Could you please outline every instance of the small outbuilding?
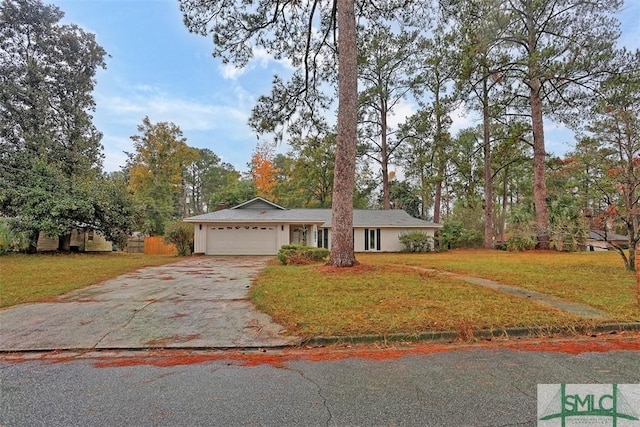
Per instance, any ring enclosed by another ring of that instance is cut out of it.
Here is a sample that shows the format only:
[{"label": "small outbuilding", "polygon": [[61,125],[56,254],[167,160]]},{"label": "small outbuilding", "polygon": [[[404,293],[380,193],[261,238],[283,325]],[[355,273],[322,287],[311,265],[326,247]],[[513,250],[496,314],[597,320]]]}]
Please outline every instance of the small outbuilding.
[{"label": "small outbuilding", "polygon": [[587,250],[594,251],[601,251],[613,249],[613,245],[624,248],[628,248],[628,236],[618,234],[599,230],[590,230],[585,243]]},{"label": "small outbuilding", "polygon": [[58,237],[52,237],[48,236],[43,232],[39,233],[37,244],[37,252],[43,252],[60,250],[75,252],[108,252],[112,251],[113,243],[107,240],[100,232],[92,230],[72,230],[68,239],[66,239],[62,248],[60,246],[60,241]]},{"label": "small outbuilding", "polygon": [[[331,248],[331,239],[330,235],[332,214],[331,209],[288,209],[262,198],[258,197],[234,207],[187,218],[183,221],[195,224],[194,239],[194,252],[210,255],[275,255],[283,244],[303,244],[313,247]],[[403,248],[398,236],[411,231],[421,231],[433,237],[441,225],[412,217],[403,210],[365,210],[355,209],[353,215],[353,229],[354,247],[356,252],[400,252]]]}]

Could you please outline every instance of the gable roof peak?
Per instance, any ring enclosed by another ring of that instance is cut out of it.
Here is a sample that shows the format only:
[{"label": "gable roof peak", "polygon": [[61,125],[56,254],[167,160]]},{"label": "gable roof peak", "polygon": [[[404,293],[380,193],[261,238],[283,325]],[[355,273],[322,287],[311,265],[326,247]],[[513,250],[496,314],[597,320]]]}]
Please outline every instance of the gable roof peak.
[{"label": "gable roof peak", "polygon": [[255,198],[235,206],[231,208],[229,208],[233,210],[238,209],[268,209],[287,210],[287,209],[268,200],[261,197],[255,197]]}]

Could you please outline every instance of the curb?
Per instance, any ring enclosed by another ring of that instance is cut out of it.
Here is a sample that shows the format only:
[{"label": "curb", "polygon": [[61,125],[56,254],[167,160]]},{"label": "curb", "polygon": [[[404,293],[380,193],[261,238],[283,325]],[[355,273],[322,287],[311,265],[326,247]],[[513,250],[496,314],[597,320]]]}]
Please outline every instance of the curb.
[{"label": "curb", "polygon": [[600,333],[614,333],[626,331],[640,331],[640,322],[632,322],[630,323],[608,323],[595,326],[582,325],[562,327],[554,326],[501,328],[497,329],[487,329],[464,331],[436,331],[411,334],[402,333],[394,334],[372,334],[352,336],[318,336],[303,340],[302,345],[320,346],[338,344],[370,344],[378,342],[412,342],[435,341],[452,341],[456,340],[469,341],[482,339],[489,340],[496,338],[533,338],[545,336],[568,337],[580,335],[590,335]]},{"label": "curb", "polygon": [[34,354],[56,352],[74,352],[81,353],[88,352],[133,351],[137,352],[162,350],[195,351],[253,351],[257,352],[276,351],[305,346],[325,346],[339,344],[360,344],[418,342],[451,342],[455,341],[464,342],[469,342],[481,340],[521,338],[560,337],[572,337],[606,333],[617,333],[625,331],[640,331],[640,322],[629,323],[608,323],[595,326],[583,325],[560,327],[556,326],[540,327],[522,327],[460,331],[434,331],[411,334],[404,333],[392,334],[371,334],[351,336],[318,336],[299,340],[288,345],[266,346],[202,346],[192,347],[188,346],[124,347],[75,348],[71,347],[65,348],[15,349],[0,349],[0,356],[15,354]]}]

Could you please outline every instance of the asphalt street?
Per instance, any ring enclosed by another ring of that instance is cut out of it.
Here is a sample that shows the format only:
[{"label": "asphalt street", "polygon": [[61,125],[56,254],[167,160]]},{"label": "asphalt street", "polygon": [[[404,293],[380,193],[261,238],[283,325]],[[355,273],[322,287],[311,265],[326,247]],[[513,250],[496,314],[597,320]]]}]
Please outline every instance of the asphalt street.
[{"label": "asphalt street", "polygon": [[[116,357],[105,361],[88,357],[48,360],[8,360],[6,354],[0,361],[0,425],[4,427],[41,426],[406,426],[460,427],[537,426],[537,384],[640,383],[640,351],[613,351],[573,355],[564,353],[472,347],[462,350],[409,355],[381,360],[353,357],[337,360],[311,361],[303,358],[263,364],[248,364],[237,358],[224,357],[206,362],[164,367],[144,365],[132,366]],[[630,402],[640,405],[640,396],[634,396]]]}]

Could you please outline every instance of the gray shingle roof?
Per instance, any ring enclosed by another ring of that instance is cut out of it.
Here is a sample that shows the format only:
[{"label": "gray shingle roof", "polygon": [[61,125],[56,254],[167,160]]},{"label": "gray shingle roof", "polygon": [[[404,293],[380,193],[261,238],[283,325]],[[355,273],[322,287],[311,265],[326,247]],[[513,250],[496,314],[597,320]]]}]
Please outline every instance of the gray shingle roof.
[{"label": "gray shingle roof", "polygon": [[588,238],[597,241],[605,241],[605,235],[608,241],[628,241],[628,236],[607,232],[596,230],[590,230]]},{"label": "gray shingle roof", "polygon": [[[264,205],[265,200],[258,198],[232,208],[204,214],[187,218],[183,221],[199,223],[216,223],[223,222],[232,223],[237,222],[296,223],[314,223],[324,227],[331,227],[331,209],[286,209],[274,204],[271,209]],[[353,215],[354,227],[441,227],[441,225],[412,217],[403,210],[365,210],[355,209]],[[257,204],[266,207],[263,209],[254,209]]]}]

